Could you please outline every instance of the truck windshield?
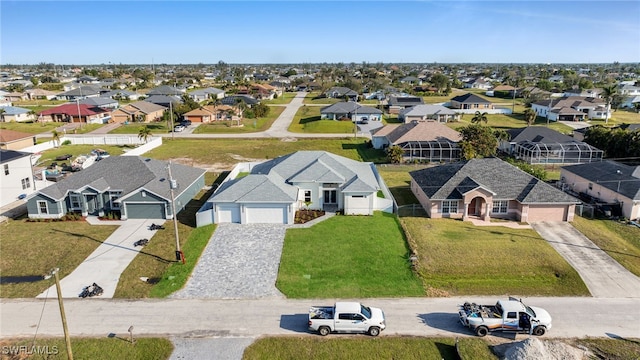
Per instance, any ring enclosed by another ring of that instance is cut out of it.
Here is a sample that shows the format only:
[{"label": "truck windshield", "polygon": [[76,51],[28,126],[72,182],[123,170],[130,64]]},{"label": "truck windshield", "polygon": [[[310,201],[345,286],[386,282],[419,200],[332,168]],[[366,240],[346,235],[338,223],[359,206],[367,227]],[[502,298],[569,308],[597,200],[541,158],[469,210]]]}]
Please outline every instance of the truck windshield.
[{"label": "truck windshield", "polygon": [[368,319],[371,319],[371,310],[370,308],[363,305],[361,305],[361,311],[364,316]]},{"label": "truck windshield", "polygon": [[534,318],[536,317],[536,313],[533,310],[533,309],[528,306],[526,306],[526,310],[528,314],[532,316]]}]

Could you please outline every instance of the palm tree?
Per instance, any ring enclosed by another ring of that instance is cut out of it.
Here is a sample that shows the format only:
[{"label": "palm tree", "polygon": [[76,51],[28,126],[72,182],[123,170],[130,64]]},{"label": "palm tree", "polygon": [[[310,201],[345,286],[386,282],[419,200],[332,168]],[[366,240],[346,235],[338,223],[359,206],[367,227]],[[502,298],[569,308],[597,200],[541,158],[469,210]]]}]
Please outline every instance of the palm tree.
[{"label": "palm tree", "polygon": [[4,115],[6,111],[4,109],[0,108],[0,122],[4,122]]},{"label": "palm tree", "polygon": [[471,120],[471,123],[479,123],[483,122],[486,124],[488,121],[487,112],[484,112],[476,111],[474,116]]},{"label": "palm tree", "polygon": [[607,104],[607,107],[605,117],[605,121],[606,125],[608,123],[609,115],[611,107],[611,101],[613,97],[617,92],[617,88],[613,85],[608,85],[610,86],[606,86],[603,88],[602,97],[606,100]]},{"label": "palm tree", "polygon": [[55,147],[59,147],[60,139],[60,135],[58,131],[56,130],[52,130],[52,138]]},{"label": "palm tree", "polygon": [[537,116],[536,112],[532,109],[531,108],[527,108],[524,112],[524,118],[527,123],[529,126],[534,124],[535,121]]},{"label": "palm tree", "polygon": [[141,126],[139,129],[138,138],[142,140],[146,143],[147,143],[149,137],[152,136],[151,130],[146,124],[145,126]]},{"label": "palm tree", "polygon": [[390,146],[387,150],[387,156],[389,160],[393,163],[401,163],[403,159],[404,153],[404,151],[400,146],[396,145],[392,145],[394,146]]}]

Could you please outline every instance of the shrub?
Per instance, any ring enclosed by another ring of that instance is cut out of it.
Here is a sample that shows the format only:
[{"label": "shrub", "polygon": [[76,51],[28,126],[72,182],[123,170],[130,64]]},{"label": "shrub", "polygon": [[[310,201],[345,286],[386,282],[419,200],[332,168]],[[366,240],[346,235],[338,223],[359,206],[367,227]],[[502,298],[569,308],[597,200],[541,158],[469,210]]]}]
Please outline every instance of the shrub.
[{"label": "shrub", "polygon": [[71,141],[70,140],[66,140],[60,145],[71,145]]}]

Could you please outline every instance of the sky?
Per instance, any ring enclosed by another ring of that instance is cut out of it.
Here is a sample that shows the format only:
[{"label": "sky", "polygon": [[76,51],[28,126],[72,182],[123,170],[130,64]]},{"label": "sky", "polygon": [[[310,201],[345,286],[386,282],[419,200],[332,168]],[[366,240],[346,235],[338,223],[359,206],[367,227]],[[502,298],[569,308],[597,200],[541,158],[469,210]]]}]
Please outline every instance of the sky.
[{"label": "sky", "polygon": [[36,64],[41,62],[73,65],[106,64],[210,64],[222,61],[229,63],[363,63],[587,63],[640,62],[640,1],[562,1],[483,1],[353,1],[241,1],[56,1],[0,0],[0,64]]}]

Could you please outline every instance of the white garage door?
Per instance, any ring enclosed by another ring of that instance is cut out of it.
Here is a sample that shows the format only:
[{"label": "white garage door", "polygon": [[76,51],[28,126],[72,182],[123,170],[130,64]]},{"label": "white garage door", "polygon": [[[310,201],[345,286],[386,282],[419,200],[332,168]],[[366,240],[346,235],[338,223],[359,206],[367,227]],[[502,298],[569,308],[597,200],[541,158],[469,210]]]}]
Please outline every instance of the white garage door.
[{"label": "white garage door", "polygon": [[346,214],[351,215],[370,215],[370,201],[369,197],[363,196],[345,196],[346,205],[345,210]]},{"label": "white garage door", "polygon": [[246,219],[246,223],[269,223],[286,224],[287,214],[287,205],[280,205],[267,204],[263,205],[248,205],[245,207]]},{"label": "white garage door", "polygon": [[217,213],[217,223],[241,223],[240,210],[239,205],[219,205]]}]

